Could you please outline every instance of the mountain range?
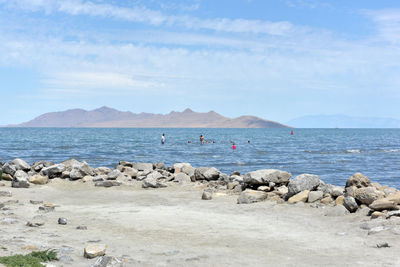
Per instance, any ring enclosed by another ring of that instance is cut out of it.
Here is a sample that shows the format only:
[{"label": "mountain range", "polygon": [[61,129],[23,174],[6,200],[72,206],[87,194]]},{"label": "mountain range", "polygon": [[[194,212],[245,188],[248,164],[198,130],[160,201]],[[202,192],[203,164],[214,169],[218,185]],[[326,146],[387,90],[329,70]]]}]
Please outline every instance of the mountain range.
[{"label": "mountain range", "polygon": [[311,115],[307,116],[303,116],[289,121],[287,124],[298,128],[400,128],[400,120],[395,119],[391,118],[367,117],[357,117],[342,115]]},{"label": "mountain range", "polygon": [[200,112],[195,112],[190,109],[186,109],[182,112],[177,112],[173,111],[167,114],[140,113],[136,114],[128,111],[124,112],[105,106],[97,109],[88,111],[83,109],[71,109],[66,111],[45,113],[27,122],[15,125],[8,125],[8,127],[98,127],[145,128],[237,128],[285,128],[288,126],[272,121],[266,120],[253,116],[242,116],[235,118],[231,118],[225,117],[213,111],[204,113]]}]

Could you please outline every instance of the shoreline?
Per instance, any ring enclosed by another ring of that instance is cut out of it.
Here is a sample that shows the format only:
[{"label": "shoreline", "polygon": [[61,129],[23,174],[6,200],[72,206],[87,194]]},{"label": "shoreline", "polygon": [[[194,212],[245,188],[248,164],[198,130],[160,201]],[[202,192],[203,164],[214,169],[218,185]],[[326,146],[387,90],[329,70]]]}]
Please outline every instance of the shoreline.
[{"label": "shoreline", "polygon": [[[87,259],[83,255],[84,248],[92,244],[101,245],[106,242],[106,256],[112,256],[124,266],[153,266],[158,264],[175,266],[192,265],[196,266],[223,265],[239,266],[245,264],[242,254],[251,255],[249,262],[256,266],[276,266],[276,262],[269,262],[268,257],[280,261],[283,266],[318,266],[338,260],[343,265],[364,263],[369,267],[383,262],[388,266],[394,266],[400,262],[395,252],[400,243],[396,236],[400,234],[400,190],[370,182],[367,176],[357,173],[349,178],[345,187],[326,184],[315,175],[305,173],[292,178],[290,173],[278,170],[258,170],[244,174],[234,173],[228,175],[207,167],[194,168],[188,163],[177,163],[167,167],[160,163],[133,163],[122,160],[114,170],[104,167],[92,168],[84,162],[79,162],[73,159],[52,165],[48,162],[37,162],[31,166],[18,158],[2,166],[4,174],[0,189],[0,201],[1,209],[0,224],[4,225],[1,243],[7,243],[10,249],[0,251],[0,256],[37,249],[56,249],[63,258],[54,265],[87,266],[102,258]],[[340,260],[337,253],[327,254],[339,245],[338,252],[347,254]],[[365,259],[362,249],[375,257],[371,262]],[[253,251],[251,243],[258,245],[264,254]],[[57,217],[68,220],[67,226],[58,224]],[[292,256],[279,255],[281,250],[290,251]],[[311,251],[316,254],[304,255],[304,251]],[[272,241],[278,247],[270,246]],[[37,240],[39,234],[43,240]]]}]

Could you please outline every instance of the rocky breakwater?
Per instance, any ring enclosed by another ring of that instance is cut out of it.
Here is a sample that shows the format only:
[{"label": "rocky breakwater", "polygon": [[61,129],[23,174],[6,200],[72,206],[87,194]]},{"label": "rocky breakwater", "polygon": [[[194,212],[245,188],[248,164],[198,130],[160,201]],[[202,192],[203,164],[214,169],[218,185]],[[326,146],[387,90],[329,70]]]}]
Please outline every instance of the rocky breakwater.
[{"label": "rocky breakwater", "polygon": [[[171,166],[166,166],[162,163],[135,163],[121,160],[115,168],[101,167],[93,168],[86,163],[71,159],[58,163],[40,161],[30,165],[21,159],[15,159],[0,165],[2,174],[1,179],[7,182],[2,185],[26,189],[31,187],[43,185],[61,179],[97,187],[132,186],[140,187],[148,190],[173,186],[192,186],[203,191],[200,198],[210,201],[216,196],[227,195],[237,195],[237,204],[248,204],[265,201],[274,201],[280,204],[290,204],[325,209],[325,216],[340,216],[355,213],[375,219],[387,220],[391,218],[400,217],[400,191],[394,188],[371,182],[369,178],[360,173],[356,173],[349,178],[344,187],[324,183],[316,174],[303,174],[293,177],[289,172],[273,169],[266,169],[249,172],[243,175],[236,171],[230,174],[224,173],[213,167],[200,167],[196,168],[187,163],[176,163]],[[365,228],[372,233],[382,230],[387,230],[388,226],[377,229]],[[42,210],[49,209],[49,205],[42,205]],[[8,202],[0,203],[0,208],[4,207]],[[98,255],[86,251],[85,255]],[[0,195],[8,196],[9,192],[5,192]],[[104,255],[103,251],[100,255]]]}]

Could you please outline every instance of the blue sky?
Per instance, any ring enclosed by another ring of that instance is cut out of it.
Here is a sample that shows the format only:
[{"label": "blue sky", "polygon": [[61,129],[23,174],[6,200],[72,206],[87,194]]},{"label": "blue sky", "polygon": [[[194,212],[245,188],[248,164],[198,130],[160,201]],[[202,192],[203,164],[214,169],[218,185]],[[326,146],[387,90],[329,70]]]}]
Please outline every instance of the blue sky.
[{"label": "blue sky", "polygon": [[103,105],[134,112],[167,113],[172,110],[181,111],[188,107],[196,111],[215,111],[230,117],[248,114],[283,122],[302,115],[331,114],[400,118],[400,4],[398,0],[337,0],[333,1],[317,0],[162,0],[90,0],[0,0],[0,73],[2,104],[0,124],[20,123],[46,112],[75,108],[94,109]]}]

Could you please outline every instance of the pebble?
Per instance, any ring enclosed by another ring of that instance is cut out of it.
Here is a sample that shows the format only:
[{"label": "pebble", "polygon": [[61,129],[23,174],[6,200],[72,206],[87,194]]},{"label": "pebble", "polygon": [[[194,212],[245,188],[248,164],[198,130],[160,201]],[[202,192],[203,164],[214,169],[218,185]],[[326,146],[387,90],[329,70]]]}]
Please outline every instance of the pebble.
[{"label": "pebble", "polygon": [[390,247],[388,243],[386,242],[383,242],[376,244],[376,247],[379,248],[389,248]]},{"label": "pebble", "polygon": [[30,203],[35,205],[39,204],[43,204],[43,201],[30,200]]},{"label": "pebble", "polygon": [[67,219],[65,218],[60,217],[58,220],[58,224],[65,225],[67,224]]},{"label": "pebble", "polygon": [[76,229],[81,230],[87,230],[87,226],[77,226]]}]

